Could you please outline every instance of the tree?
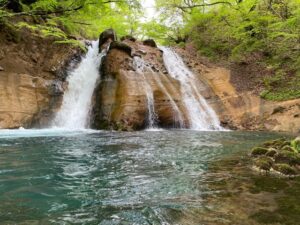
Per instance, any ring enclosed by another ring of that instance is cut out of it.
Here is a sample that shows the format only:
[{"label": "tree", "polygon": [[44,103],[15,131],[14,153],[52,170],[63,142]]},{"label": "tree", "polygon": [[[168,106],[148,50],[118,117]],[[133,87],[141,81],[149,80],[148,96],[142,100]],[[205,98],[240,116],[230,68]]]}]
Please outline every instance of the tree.
[{"label": "tree", "polygon": [[34,17],[39,16],[44,20],[44,24],[27,24],[23,22],[18,25],[45,30],[48,35],[51,35],[51,30],[56,32],[52,34],[58,35],[58,31],[62,34],[78,35],[85,37],[94,38],[99,35],[100,31],[106,28],[113,28],[122,33],[130,32],[130,30],[133,30],[132,23],[128,23],[130,15],[136,14],[140,8],[139,0],[67,0],[63,1],[57,0],[25,0],[21,1],[15,0],[11,0],[5,1],[1,0],[0,5],[0,18],[9,20],[13,17],[31,16]]}]

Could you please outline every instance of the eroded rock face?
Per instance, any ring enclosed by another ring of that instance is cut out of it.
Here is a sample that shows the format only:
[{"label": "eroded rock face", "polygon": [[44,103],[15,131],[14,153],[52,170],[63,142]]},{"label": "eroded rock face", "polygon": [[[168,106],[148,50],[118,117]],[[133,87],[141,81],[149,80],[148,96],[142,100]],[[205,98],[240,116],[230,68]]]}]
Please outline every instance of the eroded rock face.
[{"label": "eroded rock face", "polygon": [[[1,27],[0,42],[0,64],[3,68],[0,72],[0,129],[7,128],[15,128],[22,127],[29,128],[34,126],[41,127],[46,126],[52,118],[53,114],[60,106],[63,94],[66,87],[66,67],[73,58],[81,54],[80,49],[75,49],[67,45],[62,45],[54,44],[54,39],[45,39],[34,36],[28,31],[24,30],[18,31],[13,31],[6,27]],[[12,36],[17,37],[19,38],[12,38]]]},{"label": "eroded rock face", "polygon": [[231,80],[231,71],[225,68],[219,67],[208,62],[206,59],[199,56],[191,49],[186,48],[185,50],[181,49],[176,49],[189,67],[203,82],[207,84],[207,90],[203,94],[216,111],[221,121],[224,126],[232,129],[249,130],[285,131],[286,132],[300,133],[300,99],[291,100],[282,102],[266,101],[258,96],[255,90],[249,90],[250,88],[243,90],[237,90],[236,86]]},{"label": "eroded rock face", "polygon": [[[178,82],[170,77],[166,72],[163,62],[162,53],[159,49],[144,45],[138,41],[132,41],[129,39],[124,39],[124,41],[113,47],[109,51],[102,65],[102,78],[100,83],[95,92],[95,101],[93,124],[94,128],[103,129],[111,128],[121,130],[138,130],[146,127],[148,122],[148,103],[147,88],[151,88],[153,94],[154,106],[157,119],[157,125],[164,127],[171,127],[178,126],[179,122],[174,116],[177,112],[174,112],[174,102],[179,109],[184,113],[184,109],[180,93],[180,86]],[[186,116],[182,115],[187,125]],[[170,97],[171,95],[174,100],[173,105]]]},{"label": "eroded rock face", "polygon": [[53,110],[59,107],[61,99],[61,94],[54,94],[51,90],[53,83],[53,81],[43,79],[26,74],[6,73],[4,74],[0,74],[0,127],[3,128],[7,128],[30,127],[36,123],[42,124],[46,122],[49,116],[51,116]]}]

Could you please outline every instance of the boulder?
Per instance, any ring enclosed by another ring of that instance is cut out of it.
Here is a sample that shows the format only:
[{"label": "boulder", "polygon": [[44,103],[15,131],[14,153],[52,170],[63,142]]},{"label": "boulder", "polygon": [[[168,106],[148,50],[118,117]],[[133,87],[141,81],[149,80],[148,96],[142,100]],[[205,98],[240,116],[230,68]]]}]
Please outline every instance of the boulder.
[{"label": "boulder", "polygon": [[115,31],[112,29],[108,29],[106,30],[100,34],[99,41],[99,49],[101,49],[102,45],[109,41],[116,41],[117,39],[117,37]]},{"label": "boulder", "polygon": [[157,46],[156,42],[152,39],[147,39],[143,41],[143,43],[144,45],[152,47],[157,48]]},{"label": "boulder", "polygon": [[273,157],[277,154],[277,153],[276,149],[272,148],[268,149],[268,152],[266,154],[266,156]]},{"label": "boulder", "polygon": [[116,41],[113,41],[110,45],[110,49],[108,50],[116,49],[120,50],[126,53],[130,56],[131,56],[132,48],[128,45],[124,43]]},{"label": "boulder", "polygon": [[268,171],[272,168],[273,162],[273,160],[269,157],[263,156],[265,157],[261,157],[259,158],[255,161],[255,165],[261,170]]},{"label": "boulder", "polygon": [[253,156],[265,155],[268,151],[268,149],[266,148],[260,147],[256,147],[252,149],[251,154]]},{"label": "boulder", "polygon": [[4,68],[0,66],[0,71],[4,71]]},{"label": "boulder", "polygon": [[292,176],[297,174],[297,170],[293,167],[287,164],[276,164],[273,166],[274,170],[275,170],[283,174],[288,176]]},{"label": "boulder", "polygon": [[291,165],[300,165],[300,154],[298,153],[287,151],[282,151],[275,155],[275,162],[278,163],[283,163]]}]

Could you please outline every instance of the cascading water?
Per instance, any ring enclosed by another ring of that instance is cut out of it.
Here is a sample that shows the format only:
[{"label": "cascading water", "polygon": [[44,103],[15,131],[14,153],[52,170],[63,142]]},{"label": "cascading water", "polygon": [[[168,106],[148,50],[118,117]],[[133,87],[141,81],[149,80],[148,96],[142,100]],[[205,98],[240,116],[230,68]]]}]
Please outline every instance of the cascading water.
[{"label": "cascading water", "polygon": [[80,64],[75,70],[71,71],[67,79],[68,83],[68,90],[65,92],[61,109],[56,115],[53,122],[54,127],[70,129],[82,129],[87,128],[89,120],[89,114],[91,105],[92,97],[97,81],[99,77],[99,69],[102,57],[106,56],[106,52],[105,50],[98,55],[98,41],[94,41],[88,49],[86,56],[84,56]]},{"label": "cascading water", "polygon": [[181,85],[181,91],[184,103],[189,116],[190,128],[197,130],[221,130],[223,129],[220,125],[219,119],[213,109],[208,105],[206,101],[201,95],[197,88],[197,80],[195,76],[185,65],[181,58],[176,52],[169,48],[165,47],[161,47],[161,50],[163,50],[163,56],[164,62],[169,74],[175,79],[179,81]]},{"label": "cascading water", "polygon": [[171,95],[163,84],[160,76],[154,76],[155,81],[168,98],[168,99],[170,102],[171,103],[174,114],[174,121],[178,121],[179,123],[179,128],[184,128],[185,126],[184,120],[181,112],[179,108],[174,100],[171,96]]},{"label": "cascading water", "polygon": [[153,91],[151,85],[148,83],[146,78],[144,74],[146,66],[145,65],[144,61],[139,57],[134,57],[133,63],[135,68],[138,73],[140,73],[143,78],[144,87],[146,92],[147,101],[148,115],[148,128],[155,128],[156,126],[157,120],[157,116],[155,112],[154,101]]}]

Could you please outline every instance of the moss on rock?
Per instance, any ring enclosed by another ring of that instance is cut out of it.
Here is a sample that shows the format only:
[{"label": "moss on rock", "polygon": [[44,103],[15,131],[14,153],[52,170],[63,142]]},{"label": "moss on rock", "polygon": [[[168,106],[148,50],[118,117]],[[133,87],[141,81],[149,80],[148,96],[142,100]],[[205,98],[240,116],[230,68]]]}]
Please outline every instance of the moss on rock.
[{"label": "moss on rock", "polygon": [[291,165],[300,165],[300,155],[298,153],[294,152],[286,151],[284,150],[275,155],[275,162],[278,163],[285,163]]},{"label": "moss on rock", "polygon": [[279,139],[278,139],[270,141],[265,142],[263,145],[265,147],[281,148],[285,145],[286,145],[287,141],[285,138],[281,138]]},{"label": "moss on rock", "polygon": [[273,168],[275,168],[273,169],[285,175],[292,176],[290,175],[295,175],[297,174],[297,170],[293,167],[287,164],[275,164]]},{"label": "moss on rock", "polygon": [[266,148],[260,147],[256,147],[252,149],[251,154],[253,156],[265,155],[268,151],[268,149]]},{"label": "moss on rock", "polygon": [[266,156],[270,157],[274,157],[277,153],[277,150],[273,148],[269,148],[267,154],[266,152]]},{"label": "moss on rock", "polygon": [[259,158],[255,161],[255,165],[261,170],[268,171],[272,168],[273,162],[272,158],[265,156]]},{"label": "moss on rock", "polygon": [[300,155],[298,151],[298,146],[300,146],[300,138],[297,138],[291,141],[290,141],[283,138],[275,140],[266,142],[261,146],[253,148],[251,152],[251,156],[256,158],[253,164],[261,170],[270,171],[272,167],[275,170],[287,176],[296,175],[300,173],[299,169],[300,161]]},{"label": "moss on rock", "polygon": [[286,145],[282,147],[281,150],[286,151],[292,152],[296,152],[295,149],[288,145]]}]

